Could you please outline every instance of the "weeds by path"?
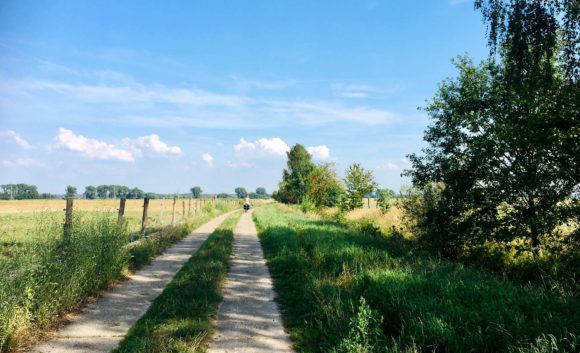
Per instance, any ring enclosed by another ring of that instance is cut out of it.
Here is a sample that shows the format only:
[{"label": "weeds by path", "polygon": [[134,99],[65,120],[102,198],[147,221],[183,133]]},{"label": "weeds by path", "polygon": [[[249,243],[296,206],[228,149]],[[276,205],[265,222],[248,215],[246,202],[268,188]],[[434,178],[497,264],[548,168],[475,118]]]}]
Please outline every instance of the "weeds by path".
[{"label": "weeds by path", "polygon": [[108,288],[114,281],[122,279],[127,267],[134,270],[149,262],[153,257],[162,253],[170,245],[183,238],[195,228],[212,218],[231,209],[227,204],[217,203],[216,208],[209,204],[193,218],[178,226],[162,229],[159,235],[147,240],[132,248],[127,247],[130,237],[125,223],[118,224],[116,212],[74,212],[72,238],[66,243],[62,243],[62,217],[53,213],[37,214],[36,221],[29,226],[30,237],[35,241],[2,243],[0,247],[0,352],[21,348],[37,341],[58,322],[60,316],[76,310],[89,297],[97,295],[100,291]]},{"label": "weeds by path", "polygon": [[430,256],[416,254],[410,249],[394,246],[396,242],[358,233],[332,222],[317,221],[295,211],[274,205],[267,205],[254,212],[267,262],[273,278],[284,320],[298,351],[305,352],[544,352],[578,352],[580,348],[580,304],[576,298],[559,296],[497,279],[493,276]]},{"label": "weeds by path", "polygon": [[212,233],[200,248],[182,268],[159,296],[155,300],[147,312],[131,329],[114,353],[140,352],[205,352],[207,348],[207,343],[212,331],[212,321],[216,317],[218,306],[221,300],[220,285],[225,279],[229,265],[229,258],[232,250],[233,230],[241,214],[237,213],[228,218],[217,230]]}]

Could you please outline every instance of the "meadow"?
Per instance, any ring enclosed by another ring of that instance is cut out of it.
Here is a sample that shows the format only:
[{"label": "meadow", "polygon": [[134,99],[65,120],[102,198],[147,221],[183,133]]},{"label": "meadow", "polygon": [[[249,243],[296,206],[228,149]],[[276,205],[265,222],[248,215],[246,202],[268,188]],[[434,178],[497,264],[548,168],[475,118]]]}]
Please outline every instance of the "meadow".
[{"label": "meadow", "polygon": [[[35,232],[31,232],[43,218],[51,217],[56,221],[64,222],[64,212],[65,204],[64,200],[52,199],[54,200],[0,200],[0,242],[29,241],[33,239]],[[165,226],[171,224],[173,199],[150,199],[148,214],[148,225],[152,228]],[[78,212],[89,212],[114,213],[118,212],[119,204],[119,199],[89,200],[80,200],[74,200],[74,210]],[[132,232],[140,230],[143,207],[143,200],[126,200],[125,213],[128,230]],[[183,201],[185,201],[185,216],[189,214],[189,199],[179,199],[176,204],[176,221],[183,219]],[[191,214],[199,213],[204,204],[198,199],[191,199]]]},{"label": "meadow", "polygon": [[267,205],[255,211],[254,215],[269,268],[272,274],[286,326],[299,352],[537,352],[577,352],[580,347],[580,304],[576,297],[559,295],[533,285],[523,285],[499,278],[487,272],[467,267],[460,263],[448,261],[419,250],[400,235],[385,236],[361,231],[355,227],[300,212],[294,208],[278,205]]}]

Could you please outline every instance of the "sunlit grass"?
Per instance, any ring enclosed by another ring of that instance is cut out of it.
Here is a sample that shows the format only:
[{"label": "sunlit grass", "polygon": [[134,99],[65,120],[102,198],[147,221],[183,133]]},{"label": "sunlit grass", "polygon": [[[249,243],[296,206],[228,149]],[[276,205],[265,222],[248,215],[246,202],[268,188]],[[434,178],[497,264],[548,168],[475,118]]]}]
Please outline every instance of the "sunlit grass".
[{"label": "sunlit grass", "polygon": [[[290,209],[269,205],[255,211],[262,244],[275,285],[286,326],[299,352],[414,352],[505,352],[509,351],[526,352],[578,351],[580,330],[580,304],[575,298],[558,296],[531,286],[525,287],[498,279],[491,275],[419,252],[403,238],[369,236],[357,233],[337,223],[313,219]],[[546,342],[554,343],[553,350],[545,350]],[[368,308],[361,303],[362,297]]]},{"label": "sunlit grass", "polygon": [[212,323],[217,314],[218,306],[221,300],[220,287],[225,279],[229,265],[229,258],[232,250],[233,230],[241,213],[236,213],[228,218],[204,243],[167,286],[160,296],[156,298],[147,312],[131,329],[116,351],[117,353],[136,352],[206,352],[207,344],[213,330]]}]

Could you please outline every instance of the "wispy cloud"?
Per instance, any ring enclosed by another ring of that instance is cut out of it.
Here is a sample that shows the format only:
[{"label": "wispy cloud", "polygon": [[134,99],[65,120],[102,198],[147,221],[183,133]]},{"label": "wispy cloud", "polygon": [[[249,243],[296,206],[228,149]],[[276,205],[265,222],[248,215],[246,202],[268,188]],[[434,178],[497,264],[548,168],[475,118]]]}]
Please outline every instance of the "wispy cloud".
[{"label": "wispy cloud", "polygon": [[286,80],[272,81],[254,80],[240,77],[236,76],[231,76],[231,79],[234,80],[235,84],[237,88],[244,89],[255,88],[263,90],[278,90],[287,88],[294,85],[296,82],[296,80]]},{"label": "wispy cloud", "polygon": [[14,160],[2,160],[2,166],[5,167],[9,168],[16,167],[27,167],[25,168],[34,167],[46,167],[46,164],[40,161],[34,159],[28,158],[18,158]]},{"label": "wispy cloud", "polygon": [[12,130],[9,130],[5,131],[0,131],[0,141],[6,143],[14,143],[24,149],[31,149],[32,145],[22,138],[21,135],[16,132]]},{"label": "wispy cloud", "polygon": [[[395,118],[394,114],[386,110],[360,105],[352,105],[342,101],[297,99],[293,100],[276,99],[224,93],[217,93],[193,87],[183,88],[174,88],[156,84],[142,84],[121,73],[110,71],[100,71],[87,80],[91,83],[83,83],[30,79],[0,80],[0,94],[9,98],[12,109],[23,110],[32,103],[50,102],[52,107],[66,111],[82,112],[84,116],[91,116],[101,122],[113,116],[127,124],[165,127],[170,126],[240,129],[238,128],[278,127],[296,125],[322,125],[342,122],[365,125],[374,125],[387,124]],[[367,86],[353,86],[344,88],[342,97],[361,95],[371,90]],[[74,121],[81,113],[69,116],[56,118]],[[95,75],[101,75],[101,79],[95,79]]]},{"label": "wispy cloud", "polygon": [[367,98],[370,94],[374,93],[378,90],[373,87],[368,85],[354,84],[334,84],[332,87],[334,94],[341,97],[352,98]]}]

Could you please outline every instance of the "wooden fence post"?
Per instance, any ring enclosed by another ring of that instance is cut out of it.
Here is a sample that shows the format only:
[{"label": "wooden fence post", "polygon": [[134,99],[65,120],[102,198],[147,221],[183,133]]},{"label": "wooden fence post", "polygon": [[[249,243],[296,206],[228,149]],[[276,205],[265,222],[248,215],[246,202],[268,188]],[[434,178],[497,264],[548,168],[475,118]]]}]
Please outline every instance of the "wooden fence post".
[{"label": "wooden fence post", "polygon": [[176,204],[176,200],[178,199],[174,198],[173,201],[172,219],[172,226],[175,226],[175,220]]},{"label": "wooden fence post", "polygon": [[144,200],[143,206],[143,210],[142,223],[141,232],[144,233],[147,225],[147,218],[149,202],[149,198],[145,197]]},{"label": "wooden fence post", "polygon": [[369,210],[370,208],[370,197],[368,197],[367,199],[367,203]]},{"label": "wooden fence post", "polygon": [[192,199],[193,198],[189,197],[188,204],[188,216],[191,216],[191,203]]},{"label": "wooden fence post", "polygon": [[73,202],[73,198],[67,198],[66,200],[65,217],[63,239],[68,242],[69,241],[72,234],[72,220]]},{"label": "wooden fence post", "polygon": [[125,210],[126,198],[121,198],[120,201],[120,203],[118,211],[118,221],[120,221],[123,219]]},{"label": "wooden fence post", "polygon": [[185,217],[185,200],[182,200],[182,222],[184,221]]},{"label": "wooden fence post", "polygon": [[160,219],[160,225],[163,226],[163,219],[164,203],[164,198],[162,198],[161,202]]}]

